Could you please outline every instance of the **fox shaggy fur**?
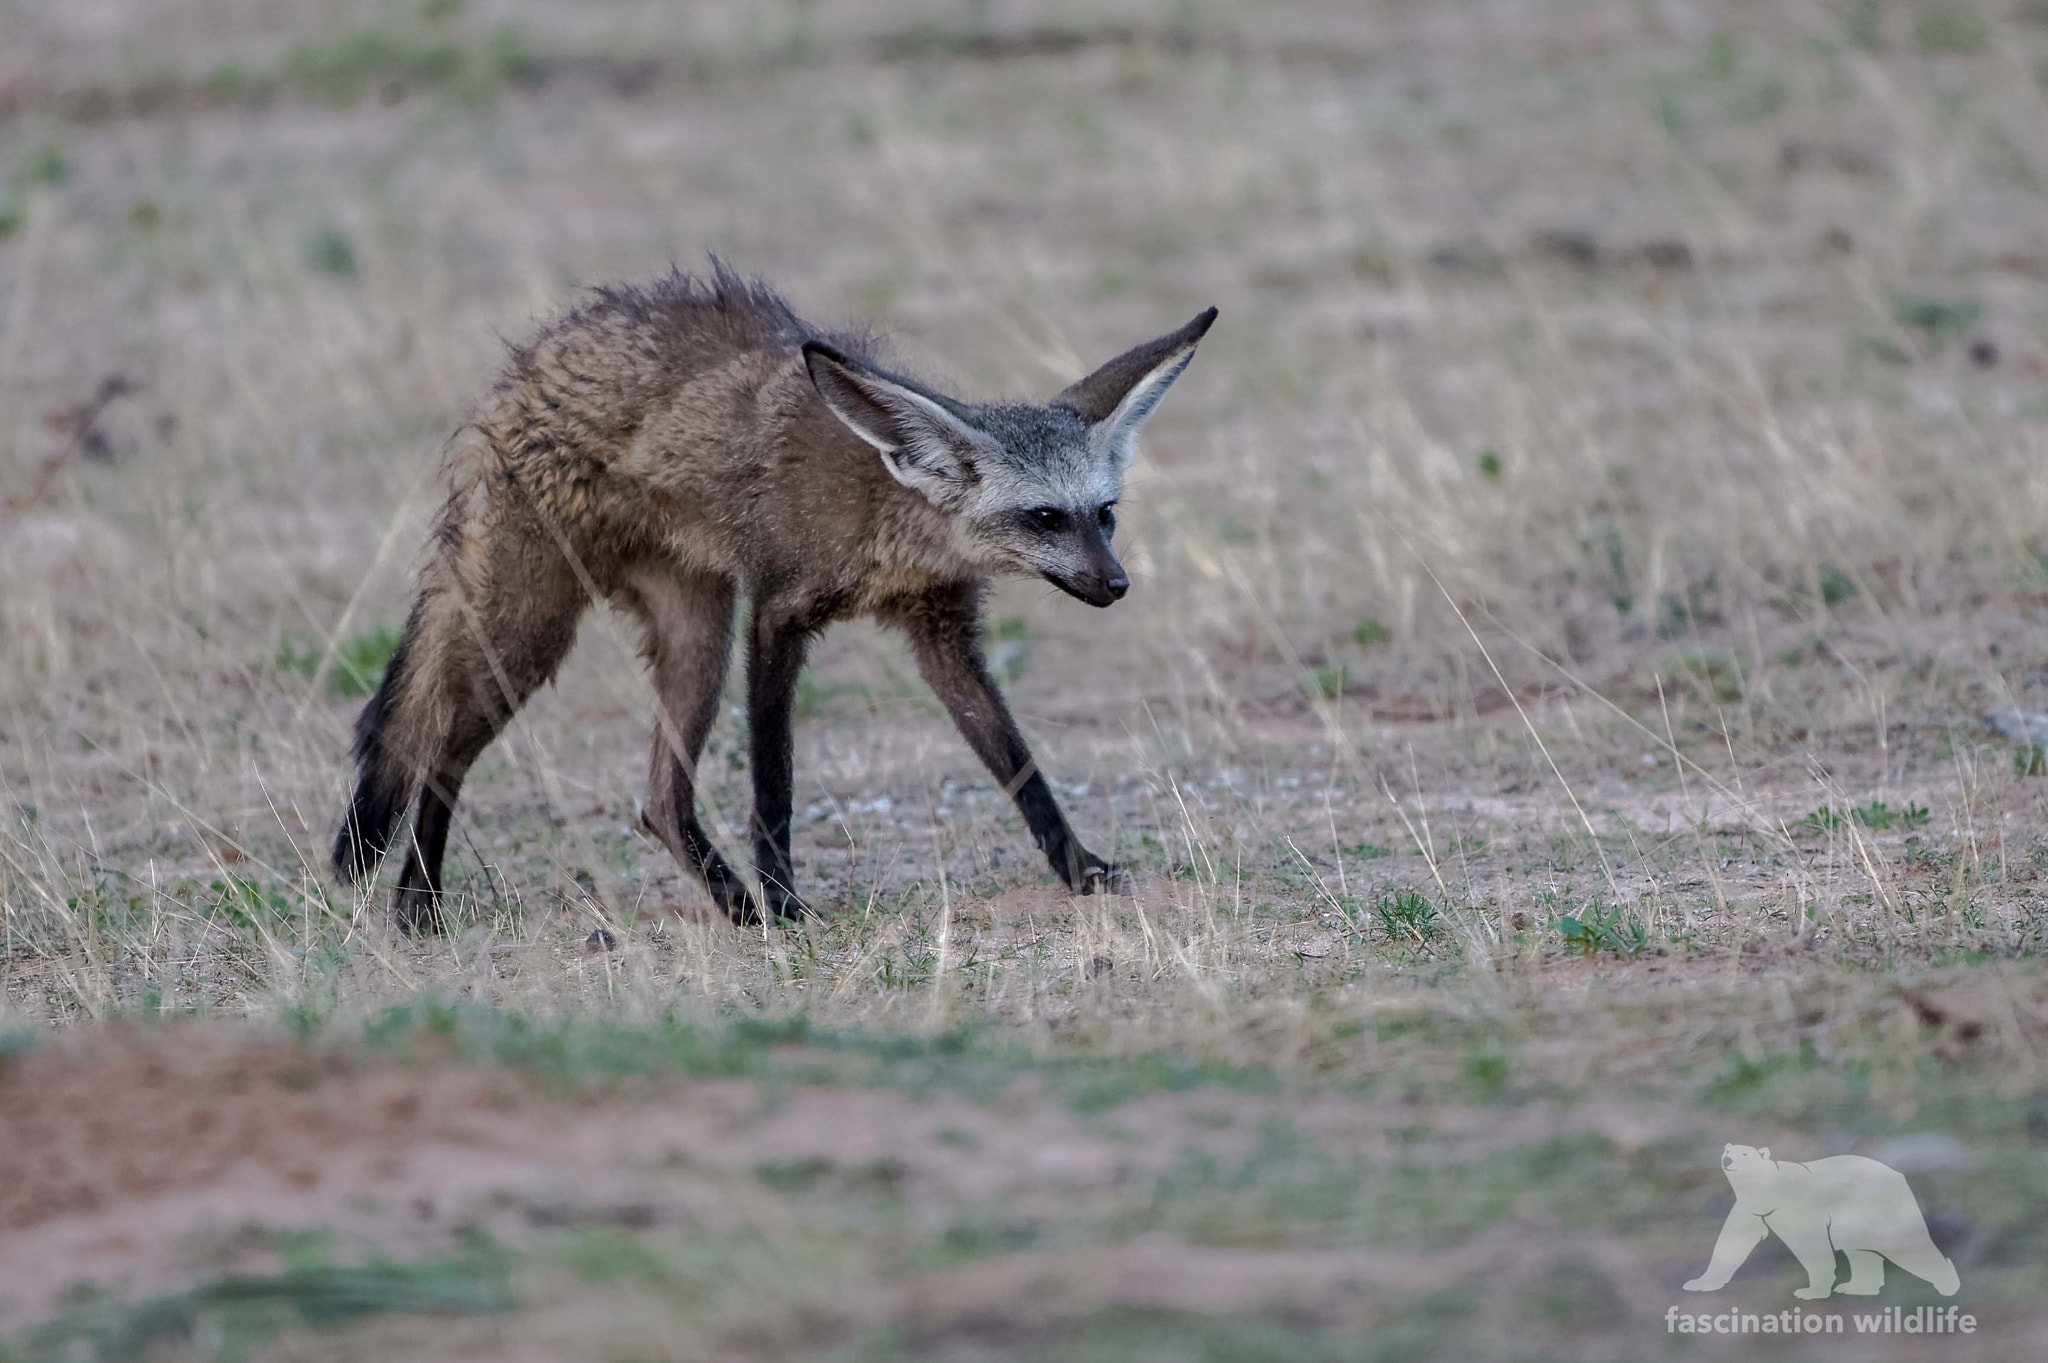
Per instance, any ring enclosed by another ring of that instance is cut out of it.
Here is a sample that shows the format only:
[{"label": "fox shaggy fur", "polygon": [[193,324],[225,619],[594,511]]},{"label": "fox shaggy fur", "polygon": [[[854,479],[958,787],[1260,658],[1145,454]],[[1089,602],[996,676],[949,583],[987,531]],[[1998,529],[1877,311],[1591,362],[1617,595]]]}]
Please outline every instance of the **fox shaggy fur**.
[{"label": "fox shaggy fur", "polygon": [[[963,403],[879,366],[870,340],[810,327],[772,290],[716,264],[708,280],[675,272],[647,287],[607,287],[518,347],[449,463],[449,487],[400,644],[354,731],[358,782],[333,851],[336,873],[358,883],[374,875],[409,803],[417,809],[393,903],[406,931],[438,930],[442,859],[463,775],[524,701],[555,674],[590,603],[606,598],[639,620],[658,702],[643,820],[736,922],[808,914],[791,870],[792,704],[808,642],[831,621],[865,614],[904,631],[921,670],[967,741],[1015,802],[1053,869],[1074,892],[1091,892],[1115,871],[1076,840],[987,670],[979,646],[979,602],[992,575],[1040,575],[1081,600],[1107,607],[1129,584],[1110,547],[1116,502],[1136,431],[1192,356],[1216,310],[1120,356],[1042,405]],[[745,647],[757,901],[698,823],[694,771],[719,706],[739,596],[751,602]]]}]

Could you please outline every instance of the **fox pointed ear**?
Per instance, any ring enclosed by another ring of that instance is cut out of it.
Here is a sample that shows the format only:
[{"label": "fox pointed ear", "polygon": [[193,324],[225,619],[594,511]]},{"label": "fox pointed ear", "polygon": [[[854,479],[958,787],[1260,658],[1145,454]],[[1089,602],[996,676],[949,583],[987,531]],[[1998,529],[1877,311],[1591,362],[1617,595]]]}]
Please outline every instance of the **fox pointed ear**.
[{"label": "fox pointed ear", "polygon": [[1212,306],[1180,329],[1128,350],[1061,392],[1053,401],[1080,413],[1091,425],[1091,440],[1110,457],[1119,470],[1128,466],[1133,454],[1133,436],[1156,409],[1161,398],[1191,360],[1197,345],[1216,319],[1218,311]]},{"label": "fox pointed ear", "polygon": [[879,372],[821,342],[810,341],[801,350],[810,379],[828,409],[845,426],[879,453],[892,478],[937,503],[947,500],[978,480],[975,453],[991,448],[993,442],[949,402],[898,377]]}]

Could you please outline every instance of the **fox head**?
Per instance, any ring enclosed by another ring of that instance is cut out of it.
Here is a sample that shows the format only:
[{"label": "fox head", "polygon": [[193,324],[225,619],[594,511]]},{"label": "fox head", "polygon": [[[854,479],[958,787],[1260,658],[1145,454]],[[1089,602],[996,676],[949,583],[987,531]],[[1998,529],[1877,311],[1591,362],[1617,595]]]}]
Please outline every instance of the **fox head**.
[{"label": "fox head", "polygon": [[891,476],[953,519],[959,544],[979,568],[992,573],[1042,576],[1062,590],[1094,606],[1107,607],[1126,594],[1129,579],[1111,548],[1117,503],[1137,432],[1187,365],[1218,312],[1212,307],[1178,330],[1127,351],[1043,404],[964,404],[814,340],[802,347],[806,368],[827,409],[879,455]]}]

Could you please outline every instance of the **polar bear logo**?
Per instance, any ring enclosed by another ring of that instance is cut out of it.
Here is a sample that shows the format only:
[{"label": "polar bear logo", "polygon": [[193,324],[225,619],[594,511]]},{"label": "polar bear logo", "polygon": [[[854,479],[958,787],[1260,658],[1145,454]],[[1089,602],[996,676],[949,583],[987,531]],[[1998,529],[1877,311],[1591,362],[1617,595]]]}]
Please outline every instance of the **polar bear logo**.
[{"label": "polar bear logo", "polygon": [[[1706,1272],[1682,1285],[1687,1292],[1722,1289],[1757,1245],[1774,1232],[1789,1247],[1809,1276],[1808,1285],[1793,1294],[1803,1300],[1825,1299],[1834,1291],[1855,1295],[1874,1295],[1882,1288],[1885,1259],[1928,1282],[1946,1297],[1959,1290],[1958,1270],[1933,1244],[1917,1202],[1903,1175],[1881,1162],[1858,1156],[1838,1156],[1802,1163],[1772,1161],[1769,1149],[1728,1144],[1720,1161],[1737,1199],[1721,1231]],[[1851,1270],[1849,1280],[1836,1288],[1836,1250],[1845,1251]]]}]

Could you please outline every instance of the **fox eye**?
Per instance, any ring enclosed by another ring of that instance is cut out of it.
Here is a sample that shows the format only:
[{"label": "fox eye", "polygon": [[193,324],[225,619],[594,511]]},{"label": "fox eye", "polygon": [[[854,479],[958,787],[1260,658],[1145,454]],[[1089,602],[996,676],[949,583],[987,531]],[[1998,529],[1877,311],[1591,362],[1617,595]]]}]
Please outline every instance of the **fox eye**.
[{"label": "fox eye", "polygon": [[1114,531],[1116,521],[1114,503],[1109,503],[1099,507],[1096,514],[1099,525],[1106,531]]},{"label": "fox eye", "polygon": [[1066,513],[1061,509],[1049,507],[1040,507],[1025,513],[1035,529],[1049,533],[1065,530],[1068,520]]}]

